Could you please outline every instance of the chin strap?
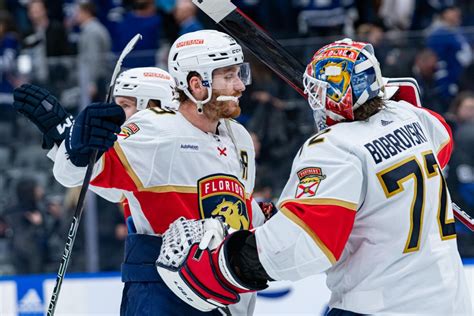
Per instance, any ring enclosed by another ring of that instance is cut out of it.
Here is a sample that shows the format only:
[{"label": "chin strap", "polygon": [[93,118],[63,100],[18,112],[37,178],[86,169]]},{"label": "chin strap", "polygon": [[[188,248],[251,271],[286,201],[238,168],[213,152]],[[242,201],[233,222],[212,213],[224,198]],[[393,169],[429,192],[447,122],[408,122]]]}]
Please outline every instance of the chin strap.
[{"label": "chin strap", "polygon": [[212,93],[212,89],[209,87],[207,87],[208,93],[208,97],[204,100],[196,100],[196,99],[190,92],[187,88],[186,88],[182,90],[191,101],[196,104],[197,110],[197,111],[199,114],[203,114],[203,108],[204,104],[205,104],[211,100]]},{"label": "chin strap", "polygon": [[200,114],[203,114],[203,102],[201,101],[196,101],[195,103],[197,108],[197,112]]}]

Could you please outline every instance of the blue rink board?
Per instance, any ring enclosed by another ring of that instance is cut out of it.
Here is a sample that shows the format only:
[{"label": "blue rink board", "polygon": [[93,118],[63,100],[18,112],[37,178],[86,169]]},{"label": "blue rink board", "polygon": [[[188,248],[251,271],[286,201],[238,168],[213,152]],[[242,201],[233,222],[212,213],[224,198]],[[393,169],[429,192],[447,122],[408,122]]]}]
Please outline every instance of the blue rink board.
[{"label": "blue rink board", "polygon": [[[49,302],[49,297],[45,297],[44,290],[44,284],[46,279],[50,283],[56,279],[56,274],[40,274],[37,275],[0,276],[0,293],[2,284],[10,284],[10,305],[15,305],[16,313],[8,314],[10,316],[43,316],[46,307]],[[259,294],[260,300],[276,302],[277,300],[292,297],[292,293],[295,289],[289,283],[286,286],[272,289]],[[104,272],[102,273],[67,273],[65,280],[75,280],[82,279],[86,280],[91,279],[102,279],[113,278],[120,282],[120,272]],[[463,259],[463,264],[472,269],[474,264],[474,258]],[[5,297],[3,293],[0,302],[3,306]],[[120,295],[116,292],[117,300],[118,304]],[[2,315],[2,306],[0,307],[0,315]]]}]

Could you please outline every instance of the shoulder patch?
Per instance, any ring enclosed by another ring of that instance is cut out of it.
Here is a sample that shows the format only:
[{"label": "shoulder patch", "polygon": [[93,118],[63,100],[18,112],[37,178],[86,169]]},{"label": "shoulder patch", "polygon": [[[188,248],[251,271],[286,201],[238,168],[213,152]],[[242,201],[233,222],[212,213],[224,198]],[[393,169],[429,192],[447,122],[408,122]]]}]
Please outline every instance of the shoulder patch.
[{"label": "shoulder patch", "polygon": [[132,135],[137,133],[140,129],[137,124],[133,123],[131,123],[124,126],[122,127],[121,132],[117,135],[123,137],[123,139],[126,139]]},{"label": "shoulder patch", "polygon": [[321,181],[327,177],[322,173],[322,169],[318,167],[308,167],[297,171],[297,175],[300,181],[297,187],[295,195],[296,198],[302,198],[315,196],[317,190]]}]

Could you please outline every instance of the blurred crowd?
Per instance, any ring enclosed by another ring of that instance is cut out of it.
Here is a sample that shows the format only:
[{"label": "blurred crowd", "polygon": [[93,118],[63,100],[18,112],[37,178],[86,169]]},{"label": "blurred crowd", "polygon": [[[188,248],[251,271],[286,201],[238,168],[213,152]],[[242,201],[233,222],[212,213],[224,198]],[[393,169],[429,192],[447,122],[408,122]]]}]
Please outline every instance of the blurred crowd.
[{"label": "blurred crowd", "polygon": [[[65,190],[52,179],[52,163],[41,148],[41,134],[23,118],[17,115],[12,107],[12,90],[26,81],[51,90],[73,115],[90,102],[104,99],[117,56],[136,32],[144,36],[123,64],[124,68],[156,66],[166,69],[169,46],[179,35],[204,28],[216,28],[212,21],[196,9],[190,0],[44,0],[0,0],[0,275],[56,272],[78,196],[79,188]],[[453,200],[474,217],[474,80],[473,48],[474,44],[474,2],[467,0],[369,0],[233,0],[235,4],[275,37],[305,64],[316,49],[335,39],[347,37],[372,43],[385,77],[414,77],[419,83],[423,105],[443,115],[452,127],[456,146],[446,174]],[[254,197],[259,201],[271,201],[277,198],[286,181],[294,154],[306,138],[315,131],[307,103],[248,52],[245,57],[251,62],[253,82],[241,100],[242,114],[239,120],[251,131],[257,155],[257,179]],[[124,237],[127,233],[121,207],[96,197],[97,220],[98,254],[100,271],[119,271]],[[92,228],[81,225],[68,271],[87,271],[85,231]],[[474,258],[474,237],[463,226],[457,225],[461,256]]]}]

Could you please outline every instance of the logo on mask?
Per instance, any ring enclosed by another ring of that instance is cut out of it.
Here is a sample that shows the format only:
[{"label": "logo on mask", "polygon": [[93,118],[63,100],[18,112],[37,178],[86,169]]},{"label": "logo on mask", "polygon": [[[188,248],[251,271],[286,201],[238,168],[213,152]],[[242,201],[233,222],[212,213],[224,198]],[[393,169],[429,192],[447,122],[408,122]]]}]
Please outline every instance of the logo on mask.
[{"label": "logo on mask", "polygon": [[198,195],[201,218],[220,217],[233,228],[238,230],[245,229],[249,229],[250,224],[248,211],[246,204],[245,189],[242,183],[236,177],[228,175],[213,175],[198,180]]},{"label": "logo on mask", "polygon": [[347,69],[347,61],[336,62],[330,61],[321,68],[319,72],[319,77],[323,78],[326,82],[331,83],[327,92],[328,97],[336,102],[340,102],[341,98],[345,95],[350,83],[350,75]]}]

